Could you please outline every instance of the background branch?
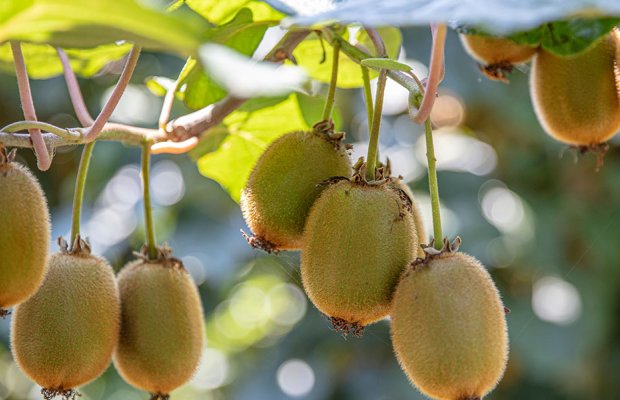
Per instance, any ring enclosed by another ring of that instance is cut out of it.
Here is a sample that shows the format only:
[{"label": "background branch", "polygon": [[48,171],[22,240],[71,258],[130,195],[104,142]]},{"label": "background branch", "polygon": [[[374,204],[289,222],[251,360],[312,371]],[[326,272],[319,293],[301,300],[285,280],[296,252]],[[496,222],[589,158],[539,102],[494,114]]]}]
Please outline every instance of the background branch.
[{"label": "background branch", "polygon": [[83,127],[87,127],[93,125],[94,121],[89,112],[86,106],[75,74],[71,66],[70,61],[64,50],[57,48],[57,52],[63,68],[63,73],[70,97],[73,106],[77,117]]}]

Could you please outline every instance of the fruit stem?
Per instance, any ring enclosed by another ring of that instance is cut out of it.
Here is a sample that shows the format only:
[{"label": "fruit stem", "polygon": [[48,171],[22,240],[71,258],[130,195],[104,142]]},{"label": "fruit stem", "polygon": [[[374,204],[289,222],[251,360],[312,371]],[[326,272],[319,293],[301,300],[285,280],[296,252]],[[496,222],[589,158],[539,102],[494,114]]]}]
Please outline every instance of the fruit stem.
[{"label": "fruit stem", "polygon": [[382,69],[378,76],[377,86],[374,109],[370,133],[369,148],[368,147],[367,160],[366,179],[368,182],[375,180],[375,171],[377,163],[378,145],[379,138],[384,95],[387,78],[387,71]]},{"label": "fruit stem", "polygon": [[[18,42],[11,42],[10,44],[14,61],[20,99],[23,110],[24,116],[26,120],[36,121],[37,119],[30,86],[27,70],[20,43]],[[38,168],[43,171],[48,170],[51,165],[51,158],[46,145],[42,137],[42,132],[37,128],[31,128],[29,131],[31,141],[37,160]]]},{"label": "fruit stem", "polygon": [[324,108],[322,120],[327,121],[331,119],[332,114],[334,106],[335,98],[335,94],[337,83],[338,71],[339,65],[340,43],[336,41],[333,45],[333,55],[331,77],[327,96]]},{"label": "fruit stem", "polygon": [[364,83],[363,90],[364,88],[364,95],[366,107],[368,123],[369,130],[372,124],[373,108],[372,99],[372,95],[370,83],[370,77],[368,68],[364,66],[361,66],[363,83]]},{"label": "fruit stem", "polygon": [[428,166],[429,192],[431,197],[432,214],[433,224],[434,247],[439,250],[441,250],[443,246],[443,237],[441,221],[437,174],[436,171],[436,157],[435,159],[432,129],[430,118],[427,118],[425,122],[424,121],[427,152],[426,151]]},{"label": "fruit stem", "polygon": [[74,245],[76,239],[80,234],[80,223],[83,199],[88,171],[93,150],[96,142],[91,142],[84,145],[79,165],[76,179],[76,183],[73,202],[72,221],[71,235],[70,248]]},{"label": "fruit stem", "polygon": [[153,222],[149,185],[150,175],[150,148],[152,144],[149,140],[144,142],[142,152],[142,180],[143,186],[144,208],[145,220],[146,238],[148,250],[148,255],[151,260],[157,259],[157,250],[155,238],[155,232]]}]

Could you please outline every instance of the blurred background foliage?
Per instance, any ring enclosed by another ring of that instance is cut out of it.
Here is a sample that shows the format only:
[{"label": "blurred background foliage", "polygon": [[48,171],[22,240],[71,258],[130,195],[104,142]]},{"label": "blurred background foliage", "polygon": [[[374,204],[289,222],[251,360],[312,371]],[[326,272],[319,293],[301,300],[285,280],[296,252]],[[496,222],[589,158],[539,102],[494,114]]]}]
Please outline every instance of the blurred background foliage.
[{"label": "blurred background foliage", "polygon": [[[528,66],[521,67],[510,76],[510,85],[488,81],[465,53],[454,31],[448,36],[446,76],[433,114],[445,234],[463,237],[462,250],[477,257],[489,268],[511,313],[507,316],[511,341],[510,361],[505,378],[488,399],[620,399],[620,223],[620,158],[613,142],[602,169],[595,173],[595,156],[577,154],[546,136],[536,119],[528,95]],[[250,248],[238,230],[246,229],[238,206],[218,184],[202,176],[189,156],[153,156],[152,185],[159,242],[168,242],[190,271],[200,290],[204,303],[207,344],[204,359],[193,381],[172,394],[175,399],[306,399],[355,400],[422,399],[399,368],[391,350],[388,320],[368,327],[362,339],[344,339],[330,329],[330,324],[307,300],[301,289],[298,252],[268,255]],[[82,229],[97,253],[105,255],[118,270],[143,243],[138,149],[101,141],[96,146],[87,185]],[[396,84],[388,84],[381,134],[381,156],[391,158],[394,172],[404,176],[421,203],[425,217],[430,221],[430,204],[427,192],[425,151],[421,128],[412,124],[404,113],[407,95]],[[112,119],[142,126],[155,127],[162,100],[147,90],[144,83],[151,76],[177,77],[184,60],[173,56],[146,52],[141,58],[131,85]],[[72,193],[80,152],[78,148],[60,148],[50,172],[37,174],[48,197],[53,223],[53,237],[69,234]],[[61,126],[77,126],[62,77],[32,82],[39,119]],[[39,389],[18,370],[9,351],[9,319],[0,320],[0,399],[17,400],[40,398]],[[337,100],[342,126],[354,148],[354,158],[365,153],[368,136],[363,96],[359,89],[340,89]],[[112,399],[135,400],[149,398],[123,382],[111,366],[104,376],[82,389],[84,400]],[[429,56],[430,34],[426,28],[402,29],[404,49],[400,58],[412,64],[422,76]],[[121,63],[108,65],[106,73],[80,82],[91,112],[99,110],[117,77]],[[14,76],[5,72],[0,75],[0,126],[22,119]],[[32,151],[20,150],[17,159],[35,169]],[[179,101],[173,113],[188,112]]]}]

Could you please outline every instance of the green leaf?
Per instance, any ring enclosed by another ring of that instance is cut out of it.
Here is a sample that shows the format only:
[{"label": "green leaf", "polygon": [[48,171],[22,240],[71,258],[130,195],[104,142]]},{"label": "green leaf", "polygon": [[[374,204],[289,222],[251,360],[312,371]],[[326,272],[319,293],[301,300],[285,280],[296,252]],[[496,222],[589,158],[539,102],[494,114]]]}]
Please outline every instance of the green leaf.
[{"label": "green leaf", "polygon": [[163,10],[155,8],[152,3],[147,7],[144,1],[128,0],[2,0],[0,4],[0,43],[10,40],[16,40],[37,43],[46,43],[61,47],[72,48],[86,48],[125,40],[149,49],[172,52],[184,55],[193,55],[205,36],[209,28],[202,18],[186,9],[180,9],[172,13],[167,13]]},{"label": "green leaf", "polygon": [[[308,38],[301,43],[292,53],[298,64],[304,68],[312,78],[322,82],[328,83],[331,79],[332,57],[332,49],[325,40],[322,45],[319,37],[315,34],[311,34]],[[360,66],[351,60],[341,51],[339,58],[339,69],[337,86],[341,88],[355,88],[363,86],[363,81]],[[378,28],[378,31],[384,41],[389,58],[397,58],[399,53],[402,42],[402,36],[399,29],[391,27]],[[370,50],[374,49],[371,40],[363,29],[357,31],[355,41],[365,48]],[[376,71],[371,71],[372,78],[377,75]]]},{"label": "green leaf", "polygon": [[238,202],[243,188],[256,161],[271,142],[286,133],[296,130],[304,130],[310,128],[302,113],[298,95],[293,94],[284,101],[272,106],[255,111],[249,112],[237,110],[224,119],[224,124],[228,130],[228,134],[223,140],[217,150],[203,155],[197,162],[200,173],[218,182],[230,195],[234,200]]},{"label": "green leaf", "polygon": [[249,8],[254,16],[254,21],[278,21],[284,17],[284,14],[274,9],[264,2],[253,0],[229,0],[225,1],[217,0],[184,0],[187,5],[206,19],[211,22],[218,25],[229,21],[243,8]]},{"label": "green leaf", "polygon": [[[76,74],[86,77],[90,77],[97,74],[109,63],[115,61],[122,59],[131,49],[131,44],[126,43],[122,44],[113,44],[103,45],[89,49],[64,49],[70,60],[72,68]],[[46,79],[63,73],[62,65],[55,49],[51,46],[43,44],[35,44],[23,43],[22,48],[29,76],[34,79]],[[12,52],[9,44],[0,45],[0,70],[10,72],[14,71]]]},{"label": "green leaf", "polygon": [[[231,21],[214,29],[210,36],[210,40],[217,43],[223,44],[237,51],[242,54],[249,56],[253,54],[263,37],[266,30],[271,24],[270,22],[254,22],[252,11],[247,8],[242,8]],[[228,93],[199,67],[193,67],[188,76],[184,100],[186,105],[192,109],[200,109],[216,102],[224,98]]]},{"label": "green leaf", "polygon": [[365,66],[379,70],[383,69],[390,70],[396,70],[400,71],[407,72],[411,71],[411,66],[399,62],[391,59],[381,58],[369,58],[361,61],[361,64]]}]

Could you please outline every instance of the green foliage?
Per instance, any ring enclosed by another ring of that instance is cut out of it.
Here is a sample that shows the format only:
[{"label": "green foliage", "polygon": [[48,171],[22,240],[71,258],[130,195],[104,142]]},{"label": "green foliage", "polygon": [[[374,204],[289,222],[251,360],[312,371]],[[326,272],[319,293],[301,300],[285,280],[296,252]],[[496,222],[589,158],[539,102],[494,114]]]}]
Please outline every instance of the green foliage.
[{"label": "green foliage", "polygon": [[[306,69],[309,74],[312,78],[322,82],[328,83],[331,77],[332,62],[331,59],[331,47],[316,34],[312,34],[295,49],[293,55],[298,64]],[[341,52],[339,56],[338,87],[343,88],[355,88],[364,86],[361,71],[359,65],[354,62],[346,55]],[[389,58],[397,58],[402,41],[402,36],[399,29],[392,27],[378,28],[378,30],[384,41]],[[357,43],[369,51],[374,49],[373,45],[365,30],[358,29],[351,41]],[[377,76],[377,72],[371,71],[371,77]],[[343,36],[348,37],[347,33]]]},{"label": "green foliage", "polygon": [[[86,49],[64,49],[69,57],[72,68],[78,75],[85,77],[91,77],[101,71],[108,63],[122,59],[131,50],[131,44],[127,43],[120,44],[108,44]],[[46,79],[63,73],[62,66],[55,49],[51,46],[46,44],[37,44],[23,43],[22,48],[29,76],[35,79]],[[0,69],[7,72],[14,72],[12,52],[9,43],[0,46]]]},{"label": "green foliage", "polygon": [[186,9],[181,9],[167,14],[162,10],[152,7],[148,7],[135,0],[118,0],[113,2],[105,0],[85,0],[78,2],[71,0],[4,0],[0,8],[0,42],[15,40],[37,43],[45,43],[68,48],[87,48],[122,40],[132,42],[148,49],[164,51],[185,55],[192,55],[205,37],[208,27],[200,18]]},{"label": "green foliage", "polygon": [[278,21],[285,15],[277,11],[264,2],[255,0],[229,0],[225,1],[217,0],[184,0],[183,2],[199,14],[212,23],[217,24],[226,23],[236,15],[238,11],[244,8],[250,9],[255,17],[255,21]]},{"label": "green foliage", "polygon": [[285,133],[296,130],[308,130],[313,123],[307,120],[302,109],[301,95],[293,94],[283,101],[271,106],[251,111],[238,110],[230,114],[223,122],[229,133],[221,141],[217,150],[202,155],[197,161],[199,171],[204,175],[218,182],[230,195],[238,203],[242,189],[245,185],[251,170],[259,156],[270,143]]}]

